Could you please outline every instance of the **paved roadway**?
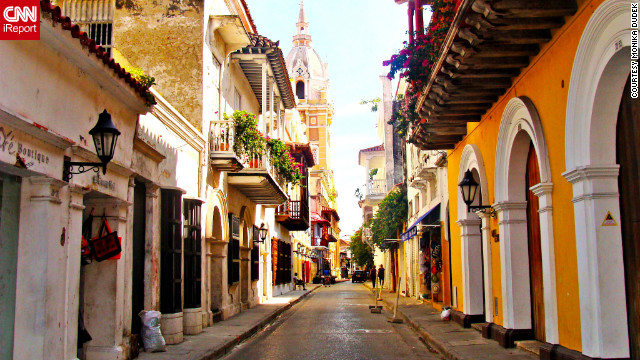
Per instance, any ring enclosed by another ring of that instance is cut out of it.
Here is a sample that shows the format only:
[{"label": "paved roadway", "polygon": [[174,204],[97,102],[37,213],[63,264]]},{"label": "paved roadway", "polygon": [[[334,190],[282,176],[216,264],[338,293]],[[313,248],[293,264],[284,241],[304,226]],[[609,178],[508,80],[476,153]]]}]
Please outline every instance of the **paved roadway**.
[{"label": "paved roadway", "polygon": [[391,315],[385,311],[381,314],[371,314],[368,306],[373,304],[373,297],[363,285],[346,282],[319,289],[286,312],[267,328],[238,346],[222,359],[228,360],[237,359],[258,359],[262,360],[281,359],[397,359],[425,359],[430,360],[443,359],[440,355],[426,346],[407,324],[392,324],[386,321]]}]

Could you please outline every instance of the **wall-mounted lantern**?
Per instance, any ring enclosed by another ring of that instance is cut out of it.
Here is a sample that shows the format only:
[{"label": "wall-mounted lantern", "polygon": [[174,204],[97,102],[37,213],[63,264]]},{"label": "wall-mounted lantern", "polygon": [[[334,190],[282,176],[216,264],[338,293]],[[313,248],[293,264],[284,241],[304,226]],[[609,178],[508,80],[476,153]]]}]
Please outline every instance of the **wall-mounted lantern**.
[{"label": "wall-mounted lantern", "polygon": [[89,162],[78,162],[64,161],[63,168],[63,180],[68,182],[74,174],[80,174],[92,170],[97,173],[102,167],[102,173],[106,174],[107,165],[113,158],[118,137],[121,133],[114,125],[111,119],[111,115],[105,110],[99,116],[97,124],[88,132],[93,138],[96,153],[101,162],[97,163]]},{"label": "wall-mounted lantern", "polygon": [[468,212],[474,211],[479,211],[490,216],[495,219],[496,215],[496,211],[490,206],[483,205],[473,206],[471,205],[474,201],[477,194],[477,190],[479,186],[477,182],[474,178],[472,173],[470,170],[466,170],[463,178],[459,184],[464,202],[467,206]]},{"label": "wall-mounted lantern", "polygon": [[268,236],[268,229],[263,222],[261,225],[259,229],[259,236],[260,240],[255,242],[261,243],[265,242],[265,241]]}]

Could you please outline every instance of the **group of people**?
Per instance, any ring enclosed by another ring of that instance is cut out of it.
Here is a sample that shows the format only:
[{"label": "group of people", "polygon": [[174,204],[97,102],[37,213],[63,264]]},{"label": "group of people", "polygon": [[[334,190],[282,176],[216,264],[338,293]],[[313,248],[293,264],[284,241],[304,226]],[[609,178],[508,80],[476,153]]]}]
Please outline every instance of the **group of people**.
[{"label": "group of people", "polygon": [[365,272],[367,272],[372,283],[372,287],[376,289],[376,278],[378,281],[378,283],[380,287],[382,287],[384,283],[385,275],[385,270],[382,264],[380,264],[378,271],[374,265],[369,271],[365,267]]}]

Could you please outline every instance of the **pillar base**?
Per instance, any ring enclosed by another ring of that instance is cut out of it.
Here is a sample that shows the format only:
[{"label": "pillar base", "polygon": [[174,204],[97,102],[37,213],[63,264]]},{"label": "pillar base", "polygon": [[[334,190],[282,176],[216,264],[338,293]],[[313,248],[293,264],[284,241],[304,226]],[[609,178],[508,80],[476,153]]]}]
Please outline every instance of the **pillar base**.
[{"label": "pillar base", "polygon": [[501,346],[506,348],[515,347],[515,341],[526,340],[530,340],[534,339],[534,334],[532,329],[506,329],[499,325],[492,323],[486,323],[482,325],[482,337],[496,340]]},{"label": "pillar base", "polygon": [[451,320],[452,320],[461,326],[465,328],[470,328],[472,323],[480,323],[485,322],[485,318],[484,314],[471,315],[462,313],[462,312],[455,310],[451,310]]},{"label": "pillar base", "polygon": [[[577,351],[569,349],[557,344],[544,343],[540,349],[540,359],[543,360],[603,360],[599,358],[594,358],[584,355]],[[630,358],[618,358],[616,359],[606,359],[609,360],[627,360]]]}]

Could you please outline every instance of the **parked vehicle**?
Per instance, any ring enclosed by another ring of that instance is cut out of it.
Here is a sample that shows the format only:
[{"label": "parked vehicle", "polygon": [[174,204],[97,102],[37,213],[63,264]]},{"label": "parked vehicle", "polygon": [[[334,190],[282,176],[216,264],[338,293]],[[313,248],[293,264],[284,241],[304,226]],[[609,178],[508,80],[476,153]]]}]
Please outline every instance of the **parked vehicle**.
[{"label": "parked vehicle", "polygon": [[353,283],[358,282],[363,282],[367,280],[367,277],[364,271],[362,270],[355,270],[353,274],[352,275],[352,281]]}]

